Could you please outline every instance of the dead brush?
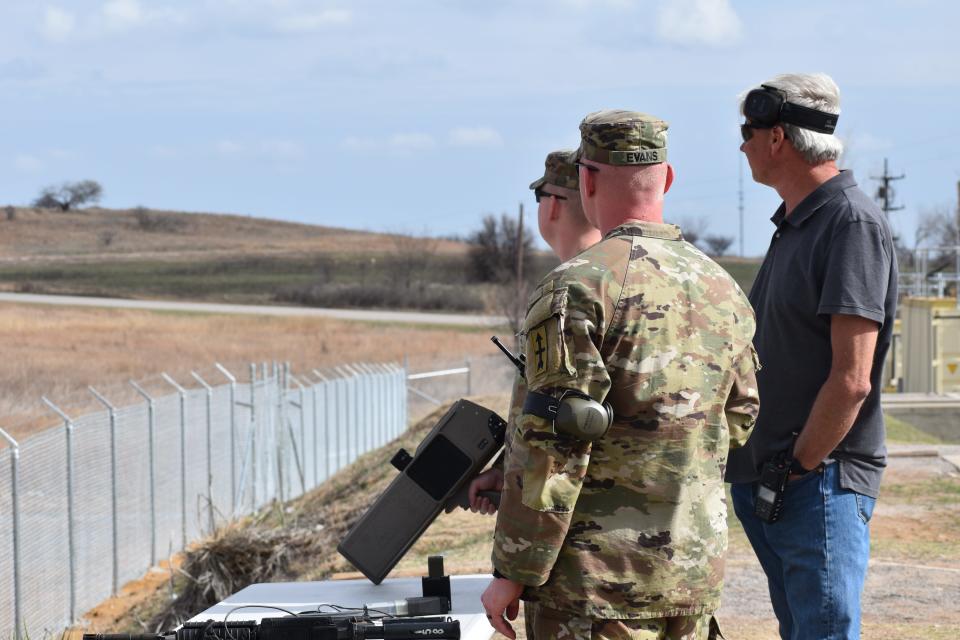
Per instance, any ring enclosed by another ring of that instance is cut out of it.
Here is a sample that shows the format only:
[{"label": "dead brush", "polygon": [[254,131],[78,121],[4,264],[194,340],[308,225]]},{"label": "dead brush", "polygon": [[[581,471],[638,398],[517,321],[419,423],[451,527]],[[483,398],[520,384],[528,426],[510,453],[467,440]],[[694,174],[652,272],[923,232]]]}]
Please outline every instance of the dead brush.
[{"label": "dead brush", "polygon": [[248,528],[233,525],[220,530],[185,553],[183,565],[178,571],[181,590],[167,608],[156,616],[148,626],[154,629],[171,628],[250,584],[271,581],[289,577],[289,568],[292,561],[312,548],[313,540],[307,531],[300,529],[295,530]]}]

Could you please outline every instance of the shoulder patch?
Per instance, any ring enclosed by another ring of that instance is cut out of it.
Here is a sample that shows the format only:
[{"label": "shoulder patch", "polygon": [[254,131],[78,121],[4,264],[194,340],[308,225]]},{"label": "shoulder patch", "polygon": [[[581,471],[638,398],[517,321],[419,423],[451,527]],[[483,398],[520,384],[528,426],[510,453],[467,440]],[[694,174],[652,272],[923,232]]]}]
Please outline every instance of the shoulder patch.
[{"label": "shoulder patch", "polygon": [[566,287],[554,286],[544,292],[529,305],[524,324],[524,331],[525,336],[524,349],[527,366],[527,377],[528,383],[539,387],[559,376],[568,376],[575,373],[565,341],[564,330],[567,309],[568,291]]}]

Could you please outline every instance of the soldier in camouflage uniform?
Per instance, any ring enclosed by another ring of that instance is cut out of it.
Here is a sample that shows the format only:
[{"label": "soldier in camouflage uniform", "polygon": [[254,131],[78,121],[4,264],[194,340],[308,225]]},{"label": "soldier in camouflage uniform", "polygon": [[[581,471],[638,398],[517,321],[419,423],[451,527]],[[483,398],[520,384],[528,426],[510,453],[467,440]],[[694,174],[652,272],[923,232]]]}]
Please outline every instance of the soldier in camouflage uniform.
[{"label": "soldier in camouflage uniform", "polygon": [[733,279],[661,218],[663,197],[672,182],[673,170],[666,162],[666,122],[652,116],[628,111],[603,111],[587,116],[580,125],[580,191],[586,217],[605,235],[602,241],[548,273],[531,296],[523,330],[528,389],[558,398],[572,390],[611,404],[614,422],[606,434],[590,443],[555,431],[554,422],[524,411],[514,420],[493,549],[494,579],[481,598],[492,626],[509,637],[516,637],[507,620],[516,618],[520,596],[526,601],[527,633],[530,638],[706,638],[717,633],[711,614],[718,608],[727,540],[723,473],[729,448],[744,443],[759,409],[755,380],[754,319],[750,305]]},{"label": "soldier in camouflage uniform", "polygon": [[[538,204],[538,227],[541,235],[561,261],[567,261],[600,240],[600,232],[588,222],[584,216],[578,188],[579,184],[578,169],[574,163],[573,150],[557,150],[549,153],[546,157],[544,175],[530,184]],[[490,500],[477,494],[482,491],[501,491],[503,484],[503,453],[490,469],[482,473],[472,481],[469,491],[472,511],[490,514],[495,512],[496,508]],[[522,377],[516,376],[507,423],[512,423],[519,414],[526,395],[526,383]]]}]

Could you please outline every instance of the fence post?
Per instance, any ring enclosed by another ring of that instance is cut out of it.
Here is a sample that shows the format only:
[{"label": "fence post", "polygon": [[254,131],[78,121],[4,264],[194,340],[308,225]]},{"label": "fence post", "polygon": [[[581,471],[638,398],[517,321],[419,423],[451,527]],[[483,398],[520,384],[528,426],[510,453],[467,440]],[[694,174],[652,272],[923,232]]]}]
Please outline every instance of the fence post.
[{"label": "fence post", "polygon": [[148,404],[148,462],[150,518],[150,565],[155,566],[157,561],[156,548],[156,531],[157,527],[156,508],[156,476],[155,453],[155,401],[143,388],[131,379],[129,383],[139,395],[145,398]]},{"label": "fence post", "polygon": [[330,461],[330,421],[329,417],[330,405],[330,380],[316,369],[313,369],[313,373],[323,382],[324,402],[324,409],[323,413],[324,417],[324,469],[325,473],[324,480],[326,481],[331,476]]},{"label": "fence post", "polygon": [[276,441],[277,467],[278,483],[278,499],[281,504],[285,502],[286,496],[284,489],[284,475],[283,434],[286,422],[285,417],[286,410],[285,403],[286,389],[287,385],[285,375],[285,368],[278,363],[274,361],[273,369],[276,381],[276,385],[278,395],[276,404],[277,412],[274,422],[274,430]]},{"label": "fence post", "polygon": [[349,386],[348,407],[352,407],[352,412],[351,429],[353,436],[354,450],[352,460],[356,459],[364,452],[363,448],[364,434],[362,433],[361,416],[361,409],[359,399],[359,391],[360,373],[355,365],[345,365],[345,369],[350,373]]},{"label": "fence post", "polygon": [[370,403],[370,397],[372,389],[372,370],[368,364],[358,364],[357,366],[360,372],[360,391],[359,396],[362,400],[361,405],[363,416],[363,426],[366,438],[367,451],[373,450],[379,444],[376,432],[376,423]]},{"label": "fence post", "polygon": [[41,400],[64,420],[66,442],[68,523],[68,544],[70,588],[69,625],[76,620],[76,592],[77,588],[76,579],[75,528],[74,496],[73,479],[74,472],[73,463],[73,437],[74,425],[72,420],[58,407],[46,397],[42,395]]},{"label": "fence post", "polygon": [[392,393],[391,382],[391,368],[385,362],[380,365],[381,373],[380,372],[381,385],[380,402],[385,423],[391,431],[396,431],[395,422],[395,417],[392,413],[390,400]]},{"label": "fence post", "polygon": [[112,530],[112,572],[111,595],[116,595],[118,591],[119,571],[118,509],[118,499],[116,429],[116,409],[109,401],[92,386],[87,386],[90,393],[102,404],[107,407],[110,425],[110,457],[111,479],[111,508]]},{"label": "fence post", "polygon": [[11,448],[11,501],[13,525],[12,529],[13,545],[13,572],[14,594],[14,640],[22,640],[22,596],[20,564],[21,560],[20,547],[20,518],[18,484],[19,474],[19,444],[4,430],[0,428],[0,436],[7,440]]},{"label": "fence post", "polygon": [[401,401],[402,407],[402,424],[407,425],[410,419],[408,401],[408,377],[410,373],[409,368],[409,360],[406,354],[404,356],[402,370],[403,368],[402,389],[402,397]]},{"label": "fence post", "polygon": [[229,380],[230,386],[229,397],[230,395],[230,410],[229,414],[230,426],[230,482],[231,504],[231,516],[235,518],[236,512],[236,416],[236,377],[223,366],[219,363],[215,363],[215,368]]},{"label": "fence post", "polygon": [[212,466],[212,407],[213,387],[206,382],[198,373],[191,371],[191,376],[205,389],[206,428],[206,459],[207,481],[207,495],[210,533],[212,534],[215,530],[215,523],[212,490],[213,479]]},{"label": "fence post", "polygon": [[257,507],[256,486],[257,481],[256,468],[256,432],[257,422],[255,396],[255,390],[257,378],[257,367],[255,363],[250,363],[250,409],[251,413],[250,432],[250,443],[248,447],[251,463],[250,467],[251,477],[251,512],[255,512]]},{"label": "fence post", "polygon": [[288,367],[286,374],[286,380],[296,385],[299,390],[298,399],[297,403],[290,399],[289,404],[298,408],[299,412],[300,432],[300,442],[299,453],[293,434],[292,420],[287,426],[290,435],[293,448],[293,454],[301,484],[301,495],[306,493],[306,472],[305,407],[304,385],[290,372]]},{"label": "fence post", "polygon": [[406,403],[406,371],[399,364],[392,364],[393,374],[393,378],[392,387],[394,391],[394,396],[393,401],[395,406],[396,416],[396,431],[399,436],[405,429],[407,424]]},{"label": "fence post", "polygon": [[465,361],[465,366],[467,370],[466,375],[466,395],[468,396],[472,395],[472,379],[471,360],[469,356],[466,356]]},{"label": "fence post", "polygon": [[318,474],[318,458],[319,454],[318,437],[319,433],[318,429],[317,392],[317,386],[316,382],[307,378],[310,383],[310,387],[312,400],[312,406],[311,404],[312,414],[313,444],[313,469],[314,487],[318,486],[320,482]]},{"label": "fence post", "polygon": [[181,521],[182,549],[186,549],[187,543],[186,522],[187,524],[186,509],[186,394],[186,390],[167,374],[165,372],[160,375],[165,381],[176,389],[179,395],[180,423],[180,468],[181,490]]}]

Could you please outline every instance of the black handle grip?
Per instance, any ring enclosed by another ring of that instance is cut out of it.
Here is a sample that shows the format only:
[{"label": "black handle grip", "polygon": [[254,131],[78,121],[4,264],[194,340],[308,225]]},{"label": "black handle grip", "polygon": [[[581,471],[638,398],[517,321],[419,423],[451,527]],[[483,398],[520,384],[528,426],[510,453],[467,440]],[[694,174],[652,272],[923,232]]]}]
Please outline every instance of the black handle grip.
[{"label": "black handle grip", "polygon": [[413,640],[421,638],[432,638],[444,640],[456,640],[460,638],[460,624],[458,620],[448,620],[450,621],[422,622],[390,622],[382,626],[382,635],[374,635],[366,634],[366,638],[381,638],[385,640]]},{"label": "black handle grip", "polygon": [[154,634],[140,634],[118,633],[95,633],[91,634],[83,634],[83,640],[164,640],[165,636]]}]

